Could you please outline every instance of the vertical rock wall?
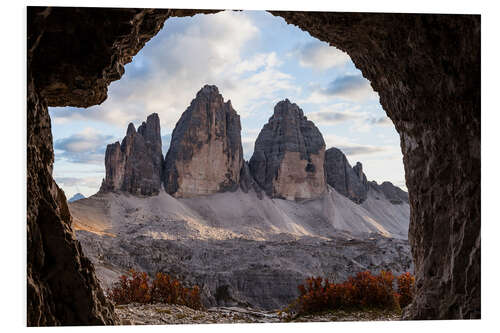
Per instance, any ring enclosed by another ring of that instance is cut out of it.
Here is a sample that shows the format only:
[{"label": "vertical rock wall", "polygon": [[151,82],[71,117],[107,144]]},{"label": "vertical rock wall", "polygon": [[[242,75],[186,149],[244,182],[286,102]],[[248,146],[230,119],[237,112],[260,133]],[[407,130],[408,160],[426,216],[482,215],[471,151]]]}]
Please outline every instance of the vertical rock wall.
[{"label": "vertical rock wall", "polygon": [[139,127],[137,131],[132,123],[129,124],[126,135],[121,144],[116,142],[107,146],[105,157],[106,176],[101,186],[101,191],[115,191],[119,190],[128,192],[137,195],[153,195],[158,194],[162,184],[162,177],[163,159],[160,128],[160,122],[158,114],[154,113],[147,117],[147,121],[142,123]]},{"label": "vertical rock wall", "polygon": [[349,163],[346,157],[342,151],[334,147],[333,147],[326,150],[325,167],[327,179],[327,183],[334,188],[336,191],[352,200],[354,202],[359,204],[366,200],[369,187],[365,174],[363,172],[362,165],[359,161],[353,168]]},{"label": "vertical rock wall", "polygon": [[269,196],[291,200],[308,199],[318,197],[326,191],[326,183],[324,167],[325,145],[322,135],[314,124],[305,117],[302,110],[295,104],[286,99],[275,106],[273,115],[264,126],[256,140],[254,152],[249,163],[250,171],[256,181],[266,192]]},{"label": "vertical rock wall", "polygon": [[230,101],[225,102],[217,87],[205,85],[197,94],[174,128],[169,150],[165,159],[164,178],[165,188],[167,192],[177,197],[190,197],[210,194],[236,188],[239,183],[241,170],[244,162],[241,141],[241,126],[239,116],[233,108]]}]

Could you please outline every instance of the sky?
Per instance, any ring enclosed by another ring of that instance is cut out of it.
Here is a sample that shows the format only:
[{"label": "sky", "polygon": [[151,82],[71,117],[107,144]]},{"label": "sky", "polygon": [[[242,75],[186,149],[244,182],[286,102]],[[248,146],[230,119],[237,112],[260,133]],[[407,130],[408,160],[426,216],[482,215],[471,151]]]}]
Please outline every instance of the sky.
[{"label": "sky", "polygon": [[249,160],[253,152],[255,140],[263,126],[271,116],[276,103],[286,98],[299,105],[308,119],[313,121],[320,130],[326,142],[326,148],[335,147],[343,150],[352,166],[359,160],[368,179],[379,182],[390,181],[406,190],[399,135],[380,104],[378,95],[345,53],[312,37],[307,33],[264,11],[226,11],[215,14],[181,18],[169,18],[160,32],[126,65],[123,77],[109,86],[107,100],[100,105],[87,108],[62,107],[50,109],[55,154],[54,177],[69,198],[79,191],[87,197],[97,192],[105,175],[104,158],[106,145],[124,139],[128,123],[133,122],[137,128],[150,113],[158,113],[161,124],[163,154],[168,151],[171,134],[178,120],[202,86],[212,84],[217,86],[225,101],[231,100],[233,107],[241,117],[243,150],[245,159]]}]

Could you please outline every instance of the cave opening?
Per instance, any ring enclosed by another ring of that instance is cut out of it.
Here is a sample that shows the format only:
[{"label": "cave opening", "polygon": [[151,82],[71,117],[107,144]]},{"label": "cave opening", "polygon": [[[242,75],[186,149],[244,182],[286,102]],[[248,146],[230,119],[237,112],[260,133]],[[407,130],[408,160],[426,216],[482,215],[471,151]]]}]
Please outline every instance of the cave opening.
[{"label": "cave opening", "polygon": [[[459,16],[332,13],[276,12],[290,23],[294,23],[317,38],[328,41],[346,51],[379,93],[381,102],[401,136],[401,143],[412,210],[411,215],[412,250],[416,260],[417,284],[419,299],[408,314],[412,318],[475,318],[480,316],[479,248],[480,244],[479,171],[480,157],[478,92],[467,95],[461,100],[453,99],[459,89],[476,85],[479,78],[477,61],[478,29],[479,20],[473,16]],[[37,259],[31,260],[30,250],[39,246],[49,255],[54,249],[48,247],[45,240],[59,225],[47,226],[44,221],[45,212],[54,211],[61,222],[63,235],[70,228],[61,191],[47,188],[52,182],[51,168],[36,173],[51,164],[52,141],[40,141],[31,134],[41,132],[47,137],[51,137],[47,106],[88,106],[101,102],[106,96],[106,85],[123,75],[123,69],[113,64],[95,76],[95,70],[84,76],[75,75],[73,81],[59,72],[35,72],[38,64],[50,64],[51,59],[42,57],[55,47],[49,32],[41,39],[36,38],[43,29],[33,30],[29,28],[60,23],[57,10],[47,16],[37,7],[28,16],[28,68],[28,311],[28,318],[40,324],[68,322],[113,322],[112,316],[103,301],[88,297],[92,315],[76,314],[56,306],[49,306],[49,315],[30,317],[30,310],[41,309],[48,303],[57,304],[59,294],[52,289],[52,283],[66,283],[61,280],[39,282],[40,276]],[[428,77],[417,70],[423,66],[431,73],[442,73],[441,63],[419,58],[419,54],[409,54],[408,49],[417,45],[428,51],[436,37],[440,35],[443,58],[448,55],[454,40],[468,40],[467,48],[454,56],[463,60],[451,63],[452,71],[468,62],[470,75],[462,87],[449,83],[464,77],[436,75]],[[127,15],[133,15],[130,25],[141,24],[149,20],[146,31],[135,30],[130,33],[142,36],[134,42],[126,38],[120,40],[122,49],[131,48],[131,53],[121,54],[124,64],[143,46],[145,41],[155,34],[169,15],[175,16],[174,11],[147,10],[146,15],[135,15],[137,10],[130,10]],[[431,290],[439,290],[446,281],[438,280],[441,273],[451,262],[463,263],[455,269],[466,269],[468,273],[464,278],[463,272],[452,272],[455,280],[468,279],[468,283],[454,283],[450,291],[441,291],[439,295],[448,292],[450,296],[433,308],[428,306],[436,294]],[[459,232],[460,242],[451,244],[457,248],[453,253],[446,251],[439,262],[437,275],[430,276],[429,272],[437,269],[427,265],[433,255],[431,248],[447,247],[448,241],[437,245],[432,239],[449,231]],[[375,48],[376,53],[367,58],[361,45],[386,46],[409,36],[410,40],[395,52],[412,60],[400,65],[406,67],[406,72],[389,62],[383,48]],[[429,191],[441,198],[449,198],[457,208],[450,223],[440,223],[451,215],[428,200]],[[364,30],[368,24],[373,31],[385,31],[396,22],[403,28],[388,39],[380,35],[370,35]],[[466,116],[453,114],[442,107],[443,100],[457,106],[459,111],[471,110]],[[434,139],[438,136],[449,143],[465,131],[461,141],[446,147],[436,146]],[[429,166],[447,165],[452,176],[439,180],[439,173]],[[444,183],[460,184],[463,191],[459,193],[445,192],[439,184]],[[65,260],[81,256],[81,247],[73,245]],[[450,149],[456,154],[450,159],[436,158],[442,152]],[[87,22],[88,26],[79,34],[95,33],[94,21]],[[422,220],[439,227],[433,232],[418,224]],[[106,13],[109,20],[119,22],[122,18],[117,12]],[[432,95],[437,89],[444,97],[438,101],[423,97]],[[463,28],[452,35],[442,33],[457,24]],[[417,84],[430,77],[437,81],[424,87]],[[87,69],[69,66],[60,71],[67,72]],[[47,203],[29,202],[37,197],[47,198]],[[56,53],[52,58],[59,61],[65,57]],[[419,214],[427,207],[432,207],[431,213]],[[457,231],[456,224],[461,222],[465,227]],[[470,147],[467,152],[459,151],[462,146]],[[311,22],[323,22],[321,28]],[[430,135],[426,129],[426,125],[434,131]],[[31,238],[30,232],[42,235]],[[432,110],[442,110],[437,116]],[[413,34],[415,27],[421,34]],[[456,253],[468,259],[459,259]],[[176,14],[185,15],[180,9]],[[110,49],[111,53],[122,50]],[[79,16],[83,9],[77,9]],[[467,175],[470,181],[464,182]],[[406,74],[408,80],[402,80]]]}]

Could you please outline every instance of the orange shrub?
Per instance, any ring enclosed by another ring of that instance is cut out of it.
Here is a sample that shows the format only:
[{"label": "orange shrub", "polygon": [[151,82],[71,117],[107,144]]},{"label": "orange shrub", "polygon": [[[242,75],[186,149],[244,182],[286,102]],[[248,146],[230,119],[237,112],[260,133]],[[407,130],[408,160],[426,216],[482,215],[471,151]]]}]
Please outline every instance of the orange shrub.
[{"label": "orange shrub", "polygon": [[201,301],[198,285],[191,288],[183,287],[180,281],[172,278],[168,275],[163,273],[157,273],[155,278],[150,285],[148,276],[145,272],[140,273],[130,270],[130,277],[124,275],[120,276],[119,281],[115,283],[111,289],[108,289],[108,296],[115,304],[142,303],[157,303],[155,302],[185,305],[192,308],[199,309],[203,307]]},{"label": "orange shrub", "polygon": [[302,314],[340,309],[367,308],[389,309],[396,310],[400,308],[399,302],[403,301],[405,305],[411,300],[413,296],[407,287],[408,283],[413,278],[408,272],[397,278],[399,295],[393,288],[395,277],[391,272],[382,271],[379,275],[373,275],[368,271],[357,273],[355,277],[349,277],[347,281],[338,284],[329,282],[328,279],[324,280],[320,277],[313,278],[313,277],[307,279],[305,284],[298,287],[300,295],[291,305],[298,314]]},{"label": "orange shrub", "polygon": [[408,271],[397,278],[398,290],[398,297],[401,308],[403,308],[410,304],[413,299],[414,295],[414,290],[415,278]]},{"label": "orange shrub", "polygon": [[170,277],[169,275],[162,273],[157,273],[155,280],[153,282],[151,289],[152,298],[153,302],[158,302],[165,303],[186,305],[192,308],[198,309],[202,308],[198,285],[191,288],[184,288],[179,281]]},{"label": "orange shrub", "polygon": [[151,299],[149,284],[149,279],[146,273],[140,273],[130,269],[130,278],[125,275],[120,276],[119,280],[108,292],[109,297],[117,304],[126,304],[134,302],[141,303],[148,303]]}]

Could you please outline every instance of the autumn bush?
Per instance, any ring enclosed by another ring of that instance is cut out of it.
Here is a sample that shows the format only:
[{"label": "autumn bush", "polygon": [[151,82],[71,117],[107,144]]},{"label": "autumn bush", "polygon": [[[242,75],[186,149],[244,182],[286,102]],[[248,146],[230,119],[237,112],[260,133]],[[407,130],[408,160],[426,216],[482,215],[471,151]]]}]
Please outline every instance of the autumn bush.
[{"label": "autumn bush", "polygon": [[373,275],[368,271],[358,273],[353,277],[349,277],[344,283],[334,283],[320,277],[312,277],[307,279],[304,285],[299,285],[299,296],[284,312],[294,311],[298,314],[303,314],[342,309],[346,310],[365,309],[398,310],[411,302],[413,296],[412,291],[414,278],[408,273],[403,274],[397,278],[398,287],[397,291],[393,289],[395,278],[391,272],[383,271],[378,275]]},{"label": "autumn bush", "polygon": [[414,290],[415,278],[408,271],[397,278],[398,289],[397,294],[399,303],[402,308],[406,307],[413,300],[414,294]]},{"label": "autumn bush", "polygon": [[110,299],[116,304],[143,303],[164,303],[184,305],[195,309],[199,309],[203,308],[200,297],[199,287],[195,286],[191,288],[184,287],[180,281],[164,273],[157,273],[154,280],[150,283],[148,275],[143,272],[138,272],[131,270],[129,276],[125,275],[120,276],[119,280],[107,292]]}]

